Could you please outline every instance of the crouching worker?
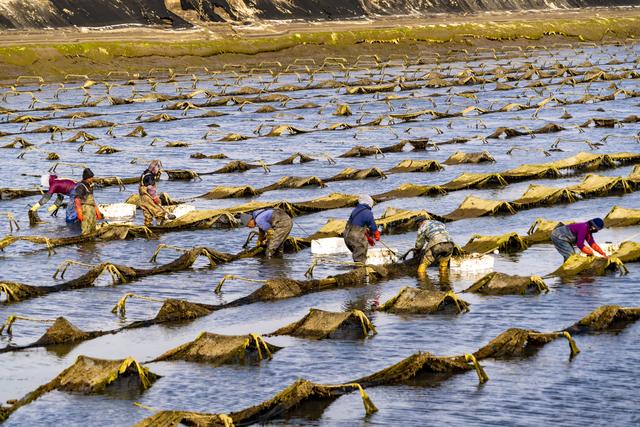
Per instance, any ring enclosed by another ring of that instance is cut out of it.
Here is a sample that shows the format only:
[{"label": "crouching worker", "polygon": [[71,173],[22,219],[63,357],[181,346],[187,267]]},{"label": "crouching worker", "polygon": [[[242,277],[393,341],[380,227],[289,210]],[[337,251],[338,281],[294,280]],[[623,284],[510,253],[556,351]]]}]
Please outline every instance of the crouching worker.
[{"label": "crouching worker", "polygon": [[158,160],[153,160],[141,176],[139,188],[139,195],[140,197],[139,206],[143,212],[145,226],[151,226],[154,218],[159,226],[165,219],[174,220],[176,217],[162,208],[160,199],[157,192],[157,182],[160,178],[162,163]]},{"label": "crouching worker", "polygon": [[455,246],[451,239],[444,223],[434,220],[425,219],[420,225],[414,249],[416,256],[420,255],[421,259],[418,269],[418,275],[425,276],[428,267],[437,261],[439,265],[440,274],[445,274],[448,272],[449,262]]},{"label": "crouching worker", "polygon": [[77,218],[81,223],[81,229],[82,235],[90,234],[96,231],[96,220],[101,220],[103,217],[98,208],[93,195],[93,183],[94,173],[88,168],[83,170],[82,181],[76,185],[75,190],[74,206]]},{"label": "crouching worker", "polygon": [[380,241],[380,232],[375,222],[372,211],[374,203],[373,199],[367,195],[361,195],[358,200],[358,203],[352,212],[347,222],[343,235],[346,246],[352,253],[353,260],[356,262],[366,263],[367,258],[368,246],[374,246],[376,241]]},{"label": "crouching worker", "polygon": [[[49,202],[49,201],[54,194],[56,195],[56,200],[47,210],[52,216],[56,216],[59,209],[62,206],[65,196],[69,196],[69,201],[68,205],[73,205],[74,194],[73,191],[76,185],[76,182],[70,179],[60,179],[55,175],[47,175],[42,176],[41,181],[41,185],[47,192],[42,196],[40,200],[31,207],[29,211],[29,218],[32,225],[38,222],[40,222],[37,213],[38,209]],[[73,215],[71,219],[67,216],[67,222],[75,222],[75,215]]]},{"label": "crouching worker", "polygon": [[600,218],[594,218],[589,221],[580,223],[575,223],[567,225],[561,223],[551,232],[551,239],[556,249],[563,257],[565,261],[575,252],[575,245],[581,251],[589,256],[593,256],[595,251],[602,255],[603,257],[607,257],[606,253],[598,245],[593,238],[593,234],[604,228],[604,221]]},{"label": "crouching worker", "polygon": [[[271,258],[275,256],[282,256],[284,252],[284,244],[293,226],[293,222],[290,216],[283,210],[279,208],[266,208],[256,210],[249,214],[242,214],[241,219],[242,223],[250,228],[258,227],[258,246],[266,246],[266,254],[267,258]],[[271,230],[269,236],[266,234]]]}]

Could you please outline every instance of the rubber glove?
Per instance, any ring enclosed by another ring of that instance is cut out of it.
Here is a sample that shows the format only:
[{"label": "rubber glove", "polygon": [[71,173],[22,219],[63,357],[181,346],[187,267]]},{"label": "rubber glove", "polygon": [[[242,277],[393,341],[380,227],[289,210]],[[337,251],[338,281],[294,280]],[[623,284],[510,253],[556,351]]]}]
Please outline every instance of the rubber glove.
[{"label": "rubber glove", "polygon": [[265,246],[266,241],[267,239],[267,234],[260,231],[258,235],[257,245],[258,247]]},{"label": "rubber glove", "polygon": [[103,214],[102,214],[97,206],[95,208],[96,219],[99,220],[103,220],[104,218]]},{"label": "rubber glove", "polygon": [[42,205],[38,202],[36,202],[30,209],[30,211],[34,211],[34,212],[38,210],[41,206]]},{"label": "rubber glove", "polygon": [[594,242],[592,245],[590,245],[592,249],[596,251],[604,257],[606,258],[608,257],[606,253],[600,248],[598,244]]},{"label": "rubber glove", "polygon": [[370,233],[370,229],[366,228],[364,232],[364,235],[367,240],[369,245],[371,246],[375,246],[375,242],[373,238]]},{"label": "rubber glove", "polygon": [[374,237],[376,241],[380,241],[380,238],[381,234],[379,230],[376,230],[374,233]]},{"label": "rubber glove", "polygon": [[586,245],[579,249],[588,256],[592,256],[594,255],[592,250]]}]

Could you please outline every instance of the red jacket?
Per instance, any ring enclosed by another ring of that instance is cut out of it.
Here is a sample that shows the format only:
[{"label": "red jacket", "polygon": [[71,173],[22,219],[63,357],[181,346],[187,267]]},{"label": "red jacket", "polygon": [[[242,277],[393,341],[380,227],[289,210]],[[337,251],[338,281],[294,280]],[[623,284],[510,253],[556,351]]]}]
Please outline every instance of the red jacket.
[{"label": "red jacket", "polygon": [[56,175],[50,175],[49,180],[49,184],[50,186],[47,192],[49,195],[58,194],[68,195],[75,186],[76,182],[72,180],[68,179],[58,179]]}]

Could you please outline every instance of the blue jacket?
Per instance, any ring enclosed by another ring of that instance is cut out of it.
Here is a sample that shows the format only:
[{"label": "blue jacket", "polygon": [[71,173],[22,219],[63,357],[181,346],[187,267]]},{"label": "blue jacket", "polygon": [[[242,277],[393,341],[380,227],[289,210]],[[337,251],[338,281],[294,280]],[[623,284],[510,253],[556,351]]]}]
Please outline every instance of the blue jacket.
[{"label": "blue jacket", "polygon": [[358,203],[352,212],[348,220],[348,223],[356,226],[368,228],[373,232],[377,231],[377,226],[374,219],[371,207],[365,204]]},{"label": "blue jacket", "polygon": [[265,232],[272,228],[272,224],[271,224],[273,213],[273,209],[269,208],[261,209],[252,212],[252,216],[255,221],[257,226],[261,231]]}]

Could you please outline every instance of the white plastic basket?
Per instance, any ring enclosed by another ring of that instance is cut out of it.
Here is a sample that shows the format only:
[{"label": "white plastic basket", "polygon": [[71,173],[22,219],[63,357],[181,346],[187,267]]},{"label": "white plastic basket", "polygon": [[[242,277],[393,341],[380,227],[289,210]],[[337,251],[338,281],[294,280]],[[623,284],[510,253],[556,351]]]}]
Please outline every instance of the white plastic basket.
[{"label": "white plastic basket", "polygon": [[311,251],[313,255],[332,255],[351,254],[345,243],[343,238],[339,237],[334,237],[332,238],[321,238],[323,239],[312,240],[311,245]]},{"label": "white plastic basket", "polygon": [[137,206],[135,204],[123,203],[115,203],[113,204],[99,204],[98,207],[101,213],[106,220],[128,220],[135,217],[136,211]]},{"label": "white plastic basket", "polygon": [[177,205],[164,207],[168,212],[170,212],[176,216],[176,218],[179,218],[191,212],[196,210],[195,206],[188,204],[181,204]]},{"label": "white plastic basket", "polygon": [[452,257],[450,260],[450,270],[458,272],[479,272],[492,271],[494,267],[495,261],[493,255],[474,253],[473,254],[456,257]]},{"label": "white plastic basket", "polygon": [[[351,253],[345,243],[343,238],[339,237],[335,237],[333,238],[325,238],[312,240],[311,245],[311,249],[312,255],[319,256],[331,256],[350,255]],[[372,248],[370,247],[367,252],[367,257],[366,264],[373,265],[382,265],[394,263],[398,260],[395,254],[395,249],[383,248]]]}]

